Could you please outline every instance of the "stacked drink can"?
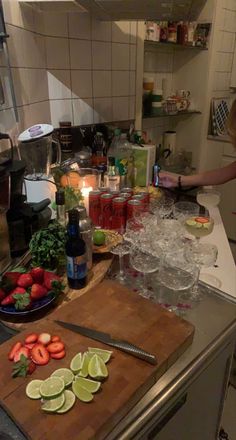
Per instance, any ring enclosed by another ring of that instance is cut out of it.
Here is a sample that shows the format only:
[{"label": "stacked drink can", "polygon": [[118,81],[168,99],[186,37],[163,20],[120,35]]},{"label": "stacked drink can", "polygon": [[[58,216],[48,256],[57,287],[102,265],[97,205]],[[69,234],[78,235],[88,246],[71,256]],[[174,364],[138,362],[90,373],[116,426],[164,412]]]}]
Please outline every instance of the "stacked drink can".
[{"label": "stacked drink can", "polygon": [[124,188],[120,191],[109,191],[109,188],[100,188],[97,190],[89,192],[89,215],[95,227],[100,227],[106,229],[112,229],[121,233],[125,232],[127,220],[134,217],[140,213],[148,211],[149,207],[149,192],[140,192],[134,195],[132,188]]}]

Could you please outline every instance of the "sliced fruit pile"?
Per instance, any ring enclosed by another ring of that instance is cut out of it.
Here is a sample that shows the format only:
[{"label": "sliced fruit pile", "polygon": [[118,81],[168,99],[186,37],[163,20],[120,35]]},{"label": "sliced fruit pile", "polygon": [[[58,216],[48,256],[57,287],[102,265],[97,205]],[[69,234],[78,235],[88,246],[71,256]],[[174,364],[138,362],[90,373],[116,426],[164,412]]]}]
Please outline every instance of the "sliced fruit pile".
[{"label": "sliced fruit pile", "polygon": [[61,278],[52,272],[47,271],[40,267],[36,267],[27,272],[25,268],[18,268],[3,275],[0,287],[0,300],[1,306],[10,306],[14,305],[15,309],[21,311],[30,309],[33,302],[46,296],[50,293],[54,293],[55,296],[61,293],[64,287],[61,282]]},{"label": "sliced fruit pile", "polygon": [[[93,396],[101,387],[101,380],[108,378],[108,370],[106,364],[110,359],[112,352],[110,351],[89,347],[87,352],[83,353],[79,353],[75,355],[70,364],[70,369],[66,368],[57,369],[52,373],[50,377],[45,380],[33,380],[26,386],[26,395],[32,399],[41,399],[41,409],[46,412],[53,413],[62,414],[70,410],[73,406],[77,398],[81,401],[87,403],[93,401]],[[68,389],[70,387],[73,389]]]},{"label": "sliced fruit pile", "polygon": [[209,218],[203,217],[192,217],[188,219],[187,218],[186,223],[187,225],[198,229],[202,228],[206,229],[210,229],[212,225],[212,221],[209,220]]},{"label": "sliced fruit pile", "polygon": [[23,343],[19,341],[14,344],[8,354],[8,359],[14,362],[12,376],[15,377],[19,376],[24,377],[28,375],[33,373],[37,365],[40,366],[46,365],[51,359],[61,359],[65,357],[66,353],[64,344],[61,340],[59,336],[52,336],[48,333],[42,333],[40,334],[32,333],[27,335]]}]

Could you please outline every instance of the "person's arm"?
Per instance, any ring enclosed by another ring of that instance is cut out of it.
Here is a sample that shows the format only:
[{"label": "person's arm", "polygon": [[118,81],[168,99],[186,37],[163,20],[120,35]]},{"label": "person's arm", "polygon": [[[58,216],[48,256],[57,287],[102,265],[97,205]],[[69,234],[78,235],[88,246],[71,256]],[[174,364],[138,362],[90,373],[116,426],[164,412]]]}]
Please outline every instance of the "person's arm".
[{"label": "person's arm", "polygon": [[[181,175],[181,186],[195,186],[214,185],[218,185],[223,184],[235,178],[236,178],[236,160],[234,162],[224,167],[209,171],[204,172],[197,174],[185,176]],[[159,182],[160,186],[167,187],[179,187],[179,175],[172,175],[168,173],[161,172],[159,176]]]}]

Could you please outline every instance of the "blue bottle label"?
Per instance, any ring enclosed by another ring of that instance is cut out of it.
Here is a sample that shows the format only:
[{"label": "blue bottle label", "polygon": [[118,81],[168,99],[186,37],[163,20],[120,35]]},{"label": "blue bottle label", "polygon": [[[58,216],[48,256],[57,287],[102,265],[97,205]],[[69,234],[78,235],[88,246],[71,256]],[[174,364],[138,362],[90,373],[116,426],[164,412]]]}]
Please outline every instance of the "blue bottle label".
[{"label": "blue bottle label", "polygon": [[67,274],[68,278],[70,278],[76,280],[85,278],[87,274],[87,263],[86,254],[83,255],[75,257],[71,257],[67,256]]}]

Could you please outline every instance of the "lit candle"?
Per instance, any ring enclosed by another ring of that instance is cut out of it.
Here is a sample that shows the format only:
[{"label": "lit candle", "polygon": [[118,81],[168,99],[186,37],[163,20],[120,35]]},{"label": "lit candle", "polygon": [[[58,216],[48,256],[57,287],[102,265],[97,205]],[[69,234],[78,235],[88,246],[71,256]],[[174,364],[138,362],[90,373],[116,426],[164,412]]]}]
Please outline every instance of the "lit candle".
[{"label": "lit candle", "polygon": [[80,189],[82,190],[81,191],[83,198],[83,202],[86,209],[87,215],[89,215],[89,192],[93,190],[93,188],[91,187],[84,187]]}]

